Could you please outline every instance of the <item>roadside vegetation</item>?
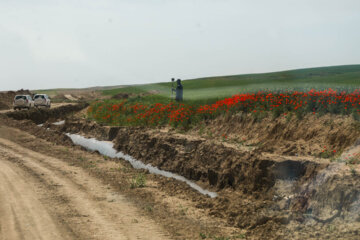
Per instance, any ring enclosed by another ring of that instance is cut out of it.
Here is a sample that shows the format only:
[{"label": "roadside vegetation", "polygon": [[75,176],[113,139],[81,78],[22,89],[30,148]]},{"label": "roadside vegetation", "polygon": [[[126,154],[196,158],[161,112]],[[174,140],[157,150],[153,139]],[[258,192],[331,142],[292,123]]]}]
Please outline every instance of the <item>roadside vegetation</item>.
[{"label": "roadside vegetation", "polygon": [[130,186],[132,189],[135,188],[141,188],[146,186],[146,178],[144,174],[140,173],[138,175],[133,177],[131,181]]},{"label": "roadside vegetation", "polygon": [[270,114],[275,118],[284,115],[294,115],[300,119],[306,114],[314,114],[323,115],[328,113],[333,114],[352,115],[356,120],[360,120],[360,89],[356,89],[351,92],[329,89],[318,91],[313,89],[307,92],[291,91],[261,91],[254,93],[249,93],[239,94],[210,103],[206,103],[206,101],[188,101],[183,103],[167,102],[163,97],[151,97],[136,99],[125,100],[118,102],[113,100],[99,101],[92,103],[88,110],[88,116],[97,121],[111,125],[128,126],[161,126],[168,125],[186,130],[197,125],[201,121],[213,119],[220,115],[231,115],[240,112],[250,113],[258,118],[262,118]]},{"label": "roadside vegetation", "polygon": [[[289,123],[295,119],[301,120],[307,115],[321,117],[326,114],[337,115],[351,117],[357,121],[356,125],[360,125],[360,64],[351,66],[345,66],[296,70],[276,73],[241,75],[236,76],[208,78],[183,81],[185,101],[179,103],[174,101],[170,94],[171,83],[160,83],[106,90],[102,92],[106,96],[127,96],[127,99],[114,99],[98,100],[91,103],[87,113],[87,117],[102,124],[116,126],[170,127],[182,131],[187,131],[193,129],[198,129],[200,133],[208,133],[210,137],[212,132],[205,129],[213,119],[232,119],[238,114],[245,114],[253,117],[256,121],[283,118]],[[334,148],[325,148],[317,155],[322,158],[329,158],[337,162],[342,153]],[[358,163],[359,155],[354,156],[347,156],[345,161],[351,165]],[[222,141],[230,141],[226,135],[222,135]]]},{"label": "roadside vegetation", "polygon": [[359,89],[360,77],[360,65],[339,66],[303,69],[271,73],[239,75],[196,79],[183,81],[185,102],[180,103],[174,102],[171,93],[172,82],[159,83],[126,87],[114,89],[103,90],[103,96],[114,96],[124,94],[128,95],[128,99],[107,99],[93,102],[88,112],[88,117],[102,123],[123,126],[161,126],[168,125],[185,130],[198,125],[198,123],[211,119],[224,114],[230,115],[240,112],[251,113],[258,119],[262,119],[270,114],[274,118],[284,115],[290,119],[294,116],[301,119],[307,113],[321,115],[329,113],[333,114],[352,115],[356,120],[360,120],[360,93]]},{"label": "roadside vegetation", "polygon": [[[301,120],[312,115],[316,117],[321,117],[327,114],[351,117],[356,121],[353,124],[360,127],[360,89],[349,91],[328,89],[324,90],[312,90],[306,92],[298,91],[261,91],[254,93],[246,93],[234,95],[228,98],[218,100],[214,99],[200,100],[189,100],[182,103],[178,103],[157,95],[151,95],[139,98],[136,97],[124,100],[109,100],[93,102],[88,109],[88,117],[99,122],[107,125],[122,126],[132,126],[155,127],[169,126],[180,131],[185,131],[198,129],[200,134],[208,133],[211,138],[213,132],[205,130],[212,120],[218,119],[237,119],[235,115],[240,114],[246,114],[258,122],[271,119],[282,118],[286,119],[286,122],[290,122],[296,119]],[[314,153],[314,156],[330,159],[330,161],[339,161],[344,162],[351,166],[358,164],[360,159],[358,153],[341,158],[342,153],[341,148],[336,147],[330,148],[331,144],[318,152]],[[222,141],[227,142],[232,141],[226,134],[222,134]],[[238,138],[236,144],[242,144]],[[262,143],[257,143],[258,148]],[[136,186],[135,181],[132,185]]]}]

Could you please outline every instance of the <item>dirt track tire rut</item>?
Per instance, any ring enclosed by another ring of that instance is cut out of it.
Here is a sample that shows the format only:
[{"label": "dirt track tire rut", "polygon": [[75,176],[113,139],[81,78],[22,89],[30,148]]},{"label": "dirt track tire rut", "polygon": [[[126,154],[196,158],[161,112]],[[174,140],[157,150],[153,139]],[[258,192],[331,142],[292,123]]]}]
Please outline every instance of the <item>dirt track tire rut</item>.
[{"label": "dirt track tire rut", "polygon": [[0,239],[55,239],[66,239],[70,236],[63,235],[60,231],[57,225],[37,198],[36,194],[29,183],[22,177],[23,174],[21,170],[17,169],[11,162],[1,161],[0,164],[0,180],[2,184],[0,186],[0,215],[2,216],[0,221],[1,231],[1,235]]},{"label": "dirt track tire rut", "polygon": [[[113,239],[170,239],[166,232],[151,220],[140,214],[134,206],[123,197],[110,188],[91,177],[81,169],[64,163],[60,160],[30,150],[0,137],[0,178],[3,183],[0,187],[1,214],[0,223],[0,239]],[[37,178],[38,188],[32,184]],[[27,175],[33,176],[31,181],[25,177]]]}]

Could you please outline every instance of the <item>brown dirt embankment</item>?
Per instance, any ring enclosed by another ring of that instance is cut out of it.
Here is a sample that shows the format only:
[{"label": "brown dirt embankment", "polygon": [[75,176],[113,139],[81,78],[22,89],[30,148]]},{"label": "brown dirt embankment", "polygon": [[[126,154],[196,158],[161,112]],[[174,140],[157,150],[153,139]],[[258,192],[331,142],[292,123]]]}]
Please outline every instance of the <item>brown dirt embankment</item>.
[{"label": "brown dirt embankment", "polygon": [[54,121],[59,118],[64,119],[68,115],[86,108],[87,103],[82,103],[80,104],[73,104],[63,105],[56,108],[46,109],[33,109],[29,111],[21,111],[7,112],[0,115],[0,119],[2,123],[12,127],[18,128],[42,139],[46,139],[47,141],[52,142],[63,145],[71,146],[73,145],[71,139],[62,132],[55,129],[51,129],[48,127],[40,127],[36,125],[46,122],[48,120]]},{"label": "brown dirt embankment", "polygon": [[2,102],[0,102],[0,110],[6,110],[10,109],[8,105]]},{"label": "brown dirt embankment", "polygon": [[263,157],[257,152],[240,151],[216,142],[198,138],[185,138],[181,135],[161,133],[154,131],[144,131],[144,129],[137,129],[121,128],[118,133],[115,139],[116,149],[143,161],[159,167],[165,170],[175,172],[195,181],[199,181],[218,190],[226,188],[230,188],[243,191],[244,193],[261,194],[267,193],[271,189],[275,183],[276,179],[299,179],[306,175],[308,177],[312,175],[314,170],[324,168],[327,164],[307,161],[295,161],[283,159],[271,159]]},{"label": "brown dirt embankment", "polygon": [[54,143],[67,146],[73,146],[71,139],[62,132],[58,131],[55,129],[51,129],[43,127],[37,126],[33,121],[29,120],[25,120],[15,121],[3,115],[0,115],[0,123],[5,125],[6,126],[17,128],[38,137],[38,138]]},{"label": "brown dirt embankment", "polygon": [[[267,238],[279,239],[340,238],[356,239],[360,225],[360,176],[358,170],[353,171],[343,163],[332,163],[327,159],[318,159],[303,152],[294,151],[287,154],[275,154],[285,146],[275,144],[292,138],[291,134],[299,134],[293,139],[302,140],[295,146],[311,149],[313,144],[320,147],[327,133],[322,133],[328,126],[321,121],[334,121],[328,125],[333,131],[331,147],[345,149],[353,144],[352,140],[356,138],[356,124],[348,119],[318,119],[308,116],[304,123],[314,125],[317,131],[310,126],[306,127],[311,134],[296,129],[301,123],[292,127],[287,119],[274,120],[274,123],[252,121],[253,126],[244,121],[244,133],[249,137],[245,146],[237,148],[231,141],[231,137],[241,133],[241,128],[228,129],[228,137],[224,142],[216,141],[210,137],[191,136],[157,129],[110,127],[100,125],[90,121],[74,119],[67,119],[64,125],[56,126],[49,124],[44,125],[61,134],[66,132],[77,133],[102,140],[113,140],[117,149],[142,161],[184,176],[207,188],[215,190],[219,193],[219,197],[212,199],[191,194],[191,199],[197,203],[197,208],[205,210],[209,215],[224,219],[232,226],[247,230],[247,237],[256,239]],[[179,190],[179,187],[166,186],[170,194]],[[217,126],[219,135],[227,128]],[[277,137],[272,138],[268,132],[272,131]],[[259,139],[266,141],[258,146]],[[248,143],[254,148],[246,148]],[[270,140],[264,139],[267,133]],[[266,151],[271,146],[275,149]],[[253,129],[254,133],[245,128]]]},{"label": "brown dirt embankment", "polygon": [[32,95],[30,91],[28,90],[17,90],[19,91],[14,91],[0,92],[0,110],[7,110],[12,108],[12,104],[15,96],[18,95]]},{"label": "brown dirt embankment", "polygon": [[353,214],[353,209],[360,207],[360,178],[358,174],[351,174],[348,168],[344,164],[332,163],[326,159],[318,159],[309,157],[302,157],[271,155],[263,155],[258,148],[252,151],[237,149],[219,142],[203,138],[150,129],[138,128],[105,127],[89,121],[72,120],[68,119],[64,125],[55,127],[61,132],[70,132],[98,138],[104,140],[114,140],[116,149],[144,162],[149,163],[162,169],[177,173],[190,179],[207,188],[218,191],[219,197],[213,200],[203,200],[197,207],[207,209],[210,215],[226,219],[231,225],[246,229],[256,235],[266,237],[269,232],[278,231],[283,233],[284,229],[299,229],[299,236],[305,236],[311,225],[339,223],[344,229],[348,229],[350,225],[360,219],[358,213]]},{"label": "brown dirt embankment", "polygon": [[326,115],[320,116],[309,114],[300,120],[296,116],[291,114],[273,119],[270,115],[262,119],[253,115],[240,113],[235,115],[223,116],[211,121],[205,122],[204,125],[190,131],[191,135],[199,135],[207,139],[211,139],[216,138],[221,139],[225,136],[226,142],[235,146],[256,148],[263,153],[272,153],[280,155],[295,156],[319,156],[323,151],[331,153],[337,153],[329,155],[335,155],[349,147],[360,137],[360,122],[355,120],[351,116],[335,115]]},{"label": "brown dirt embankment", "polygon": [[80,133],[87,136],[95,137],[101,140],[109,140],[115,142],[115,148],[120,151],[144,162],[168,171],[174,172],[212,188],[220,190],[225,188],[229,188],[255,193],[255,192],[262,193],[266,192],[273,187],[276,179],[298,179],[304,177],[309,178],[317,171],[327,166],[326,161],[320,162],[297,159],[297,160],[282,158],[273,159],[263,156],[257,151],[242,151],[207,139],[192,137],[188,138],[178,134],[174,134],[141,128],[111,127],[101,126],[96,123],[89,121],[67,120],[65,124],[57,127],[46,125],[48,127],[56,128],[61,132]]},{"label": "brown dirt embankment", "polygon": [[70,104],[61,106],[56,108],[46,109],[38,108],[34,108],[28,111],[7,112],[5,115],[10,118],[17,120],[30,120],[37,124],[40,124],[45,122],[50,119],[53,119],[64,118],[69,114],[80,111],[88,106],[88,103],[80,103],[78,104]]}]

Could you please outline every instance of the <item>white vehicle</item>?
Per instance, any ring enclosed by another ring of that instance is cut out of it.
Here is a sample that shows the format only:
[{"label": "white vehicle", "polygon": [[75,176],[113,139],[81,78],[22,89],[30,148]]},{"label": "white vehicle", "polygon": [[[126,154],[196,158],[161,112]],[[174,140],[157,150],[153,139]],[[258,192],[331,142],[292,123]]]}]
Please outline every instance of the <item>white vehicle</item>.
[{"label": "white vehicle", "polygon": [[34,107],[34,102],[31,97],[30,95],[16,95],[14,99],[13,108],[15,109],[13,110],[22,109],[24,108],[29,110],[30,108]]},{"label": "white vehicle", "polygon": [[36,94],[34,97],[35,107],[38,107],[43,106],[49,108],[51,107],[51,101],[49,97],[47,96],[49,95],[43,94]]}]

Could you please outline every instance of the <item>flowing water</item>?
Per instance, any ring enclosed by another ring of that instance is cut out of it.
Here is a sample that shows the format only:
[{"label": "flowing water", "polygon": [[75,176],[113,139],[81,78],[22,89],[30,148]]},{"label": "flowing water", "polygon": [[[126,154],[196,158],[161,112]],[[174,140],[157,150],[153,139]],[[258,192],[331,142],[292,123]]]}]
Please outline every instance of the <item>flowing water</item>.
[{"label": "flowing water", "polygon": [[65,120],[61,120],[63,121],[60,121],[52,123],[53,125],[57,125],[57,126],[65,124]]},{"label": "flowing water", "polygon": [[124,159],[129,162],[134,168],[141,169],[147,169],[151,173],[161,175],[166,177],[171,178],[187,183],[188,185],[202,194],[207,195],[213,198],[217,197],[217,193],[206,190],[202,188],[198,185],[182,176],[172,173],[167,171],[161,170],[149,164],[145,164],[141,161],[137,160],[132,157],[121,152],[117,152],[113,147],[113,143],[106,141],[100,141],[93,138],[89,139],[84,137],[77,134],[73,134],[67,133],[66,135],[70,137],[74,144],[82,146],[89,150],[97,151],[103,155],[113,158],[119,158]]}]

